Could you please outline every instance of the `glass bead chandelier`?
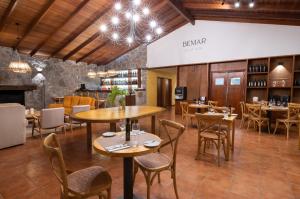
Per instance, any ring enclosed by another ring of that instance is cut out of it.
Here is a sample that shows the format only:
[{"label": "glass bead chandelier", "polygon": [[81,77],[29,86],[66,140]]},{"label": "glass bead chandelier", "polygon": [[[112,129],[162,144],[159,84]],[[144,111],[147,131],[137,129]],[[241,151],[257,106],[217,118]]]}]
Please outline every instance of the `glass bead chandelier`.
[{"label": "glass bead chandelier", "polygon": [[148,43],[158,38],[163,33],[163,29],[160,25],[155,18],[148,5],[140,0],[127,0],[123,1],[121,0],[117,0],[113,6],[110,13],[103,19],[99,27],[102,36],[109,38],[113,43],[118,44],[123,44],[125,43],[130,46],[134,44]]}]

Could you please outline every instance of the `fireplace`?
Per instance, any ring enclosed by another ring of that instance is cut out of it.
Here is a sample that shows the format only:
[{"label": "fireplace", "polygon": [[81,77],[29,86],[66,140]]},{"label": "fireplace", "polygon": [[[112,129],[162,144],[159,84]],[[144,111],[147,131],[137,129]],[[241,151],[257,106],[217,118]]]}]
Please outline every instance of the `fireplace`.
[{"label": "fireplace", "polygon": [[25,92],[27,91],[31,91],[36,89],[36,86],[34,85],[0,85],[0,103],[18,103],[24,105],[25,105]]}]

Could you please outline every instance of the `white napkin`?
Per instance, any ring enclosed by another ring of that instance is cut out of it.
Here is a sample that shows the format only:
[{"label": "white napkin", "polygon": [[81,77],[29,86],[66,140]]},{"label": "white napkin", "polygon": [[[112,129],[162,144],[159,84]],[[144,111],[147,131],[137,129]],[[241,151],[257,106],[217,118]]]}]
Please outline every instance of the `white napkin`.
[{"label": "white napkin", "polygon": [[118,145],[114,145],[106,147],[105,148],[106,150],[110,152],[116,151],[128,148],[132,147],[131,146],[127,144],[116,144]]}]

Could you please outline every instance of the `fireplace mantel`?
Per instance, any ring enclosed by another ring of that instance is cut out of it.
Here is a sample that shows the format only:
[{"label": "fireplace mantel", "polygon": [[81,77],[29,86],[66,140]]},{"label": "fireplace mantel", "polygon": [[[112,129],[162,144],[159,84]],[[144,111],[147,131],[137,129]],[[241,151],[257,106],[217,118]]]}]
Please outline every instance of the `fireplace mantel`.
[{"label": "fireplace mantel", "polygon": [[4,90],[9,91],[7,90],[12,91],[29,91],[36,90],[37,88],[37,86],[35,85],[1,85],[0,83],[0,91],[6,91]]}]

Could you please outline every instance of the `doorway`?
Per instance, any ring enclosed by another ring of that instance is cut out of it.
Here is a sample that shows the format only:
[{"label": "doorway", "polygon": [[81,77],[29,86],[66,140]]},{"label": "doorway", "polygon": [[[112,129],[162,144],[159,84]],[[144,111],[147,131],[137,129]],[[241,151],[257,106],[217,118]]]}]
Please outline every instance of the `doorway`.
[{"label": "doorway", "polygon": [[211,79],[210,86],[211,84],[210,95],[210,99],[216,101],[218,101],[218,106],[230,106],[235,108],[235,113],[241,114],[240,106],[240,102],[245,100],[245,71],[228,71],[226,72],[212,72],[211,75]]},{"label": "doorway", "polygon": [[170,108],[172,105],[172,80],[170,79],[158,77],[157,80],[157,106],[168,108]]}]

